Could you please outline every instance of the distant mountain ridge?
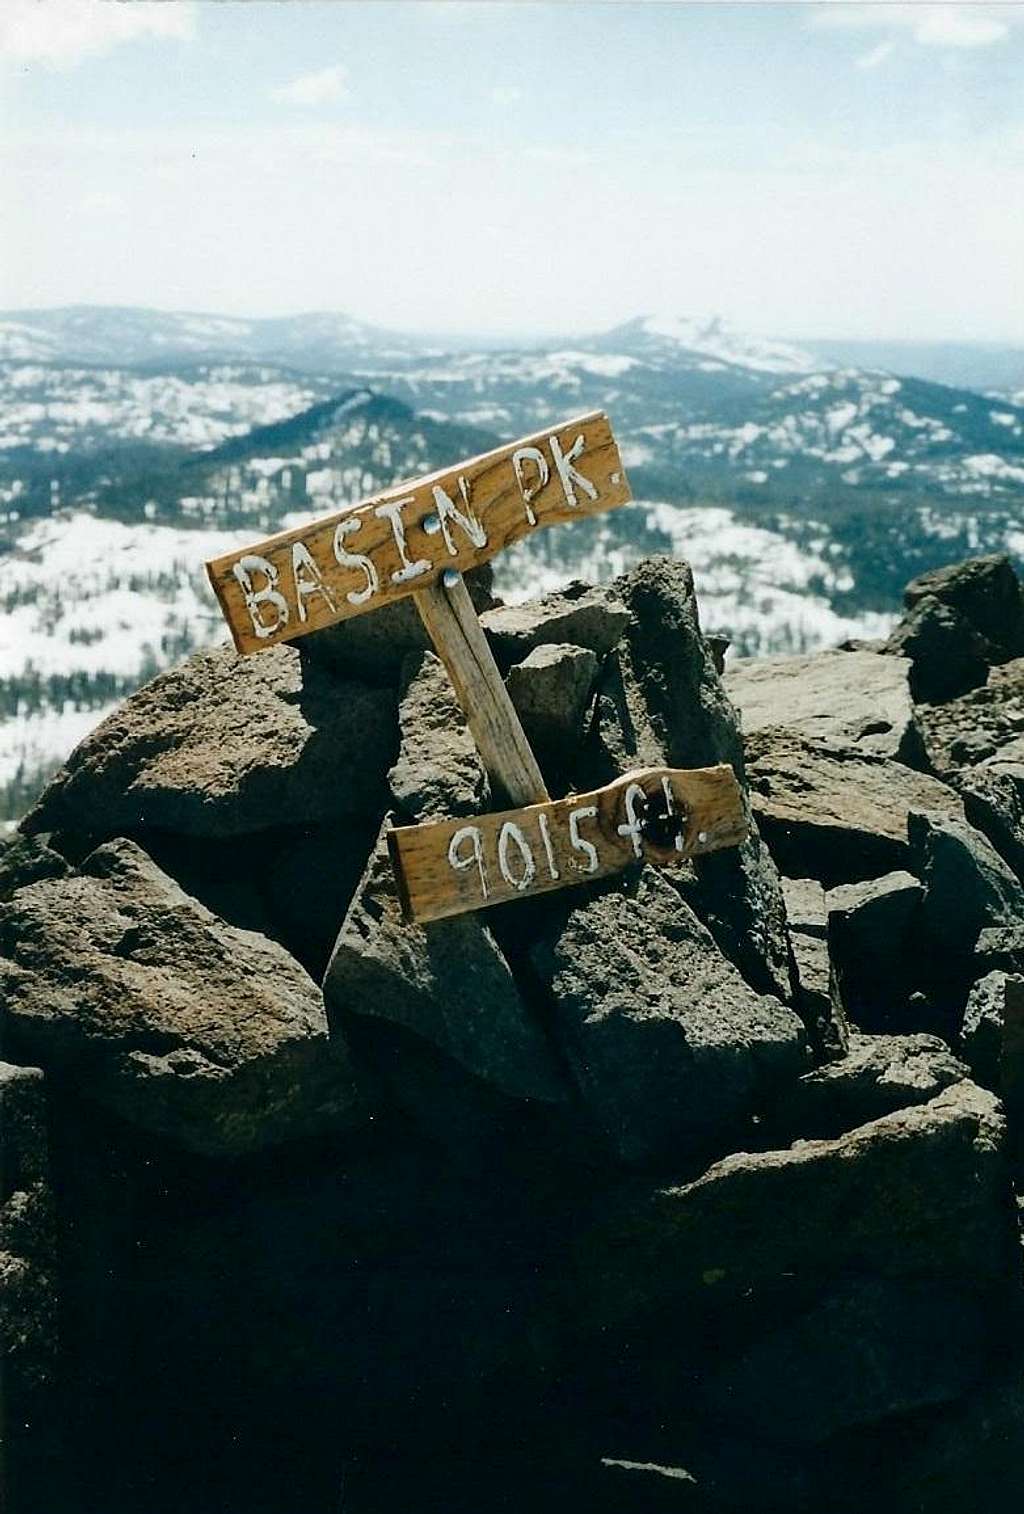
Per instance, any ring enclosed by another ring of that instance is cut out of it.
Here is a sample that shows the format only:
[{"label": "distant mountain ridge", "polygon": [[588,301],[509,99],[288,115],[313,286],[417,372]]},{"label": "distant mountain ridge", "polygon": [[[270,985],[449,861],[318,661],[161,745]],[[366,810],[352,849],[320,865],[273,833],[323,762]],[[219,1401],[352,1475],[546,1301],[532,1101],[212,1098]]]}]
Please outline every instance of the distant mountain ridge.
[{"label": "distant mountain ridge", "polygon": [[[385,363],[453,352],[501,350],[514,344],[494,339],[410,334],[377,327],[340,312],[310,312],[284,317],[245,318],[200,312],[166,312],[147,307],[79,306],[0,311],[0,360],[129,365],[163,362],[234,360],[266,361],[303,368],[347,369],[350,364]],[[754,368],[759,350],[764,361],[771,362],[773,352],[794,371],[836,366],[880,369],[958,387],[1009,394],[1024,390],[1024,346],[989,342],[901,341],[878,339],[772,339],[737,335],[719,315],[701,318],[653,313],[584,337],[582,344],[589,350],[669,340],[711,358]],[[580,346],[581,338],[574,336],[519,344],[526,351]]]},{"label": "distant mountain ridge", "polygon": [[341,367],[373,353],[391,361],[437,349],[427,342],[374,327],[340,312],[312,312],[294,316],[247,319],[197,312],[166,312],[143,307],[76,306],[0,313],[0,360],[126,365],[172,360],[213,361],[238,360],[292,363],[299,357],[302,368]]},{"label": "distant mountain ridge", "polygon": [[335,313],[252,321],[214,315],[80,307],[0,315],[0,545],[0,573],[6,640],[0,640],[0,816],[20,813],[46,774],[119,697],[159,669],[225,633],[202,572],[203,559],[355,502],[383,488],[596,408],[608,410],[637,503],[562,531],[542,532],[503,555],[496,566],[499,593],[514,600],[559,585],[575,575],[605,581],[653,551],[685,557],[694,568],[708,629],[726,633],[743,653],[810,650],[848,638],[884,635],[896,616],[902,584],[926,566],[992,550],[1024,556],[1024,398],[947,385],[736,330],[720,319],[651,314],[563,343],[473,346],[395,335]]}]

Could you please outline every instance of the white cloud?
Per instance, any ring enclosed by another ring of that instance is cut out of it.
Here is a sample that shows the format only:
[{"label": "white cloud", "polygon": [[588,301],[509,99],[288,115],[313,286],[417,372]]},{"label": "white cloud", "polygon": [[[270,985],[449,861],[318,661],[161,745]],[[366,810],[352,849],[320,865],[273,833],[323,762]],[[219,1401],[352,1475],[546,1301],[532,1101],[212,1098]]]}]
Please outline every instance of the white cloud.
[{"label": "white cloud", "polygon": [[861,69],[873,69],[881,65],[893,52],[896,43],[890,41],[883,41],[868,52],[858,57],[855,61],[857,67]]},{"label": "white cloud", "polygon": [[955,4],[941,3],[880,3],[876,0],[871,3],[848,4],[833,0],[830,4],[816,7],[810,19],[810,25],[817,28],[895,30],[907,31],[921,45],[948,48],[970,48],[986,46],[1007,39],[1012,26],[1024,24],[1024,8],[985,3],[981,0]]},{"label": "white cloud", "polygon": [[518,103],[524,98],[523,91],[518,85],[497,86],[491,90],[491,99],[493,103],[503,106],[508,106]]},{"label": "white cloud", "polygon": [[121,44],[144,39],[190,41],[196,36],[198,7],[190,0],[177,0],[173,3],[155,3],[151,0],[133,0],[132,4],[114,3],[110,0],[4,0],[0,15],[0,57],[22,64],[40,63],[54,69],[72,68],[89,57],[100,56]]},{"label": "white cloud", "polygon": [[274,102],[308,108],[313,108],[338,101],[346,92],[346,82],[347,72],[343,65],[333,65],[323,69],[296,77],[287,84],[271,90],[271,96]]}]

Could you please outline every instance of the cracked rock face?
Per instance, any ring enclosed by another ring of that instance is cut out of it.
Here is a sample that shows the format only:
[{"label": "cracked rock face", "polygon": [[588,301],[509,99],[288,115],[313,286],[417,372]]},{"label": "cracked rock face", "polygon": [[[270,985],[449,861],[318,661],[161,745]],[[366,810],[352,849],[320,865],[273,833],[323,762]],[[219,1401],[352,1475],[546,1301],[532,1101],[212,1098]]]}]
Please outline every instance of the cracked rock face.
[{"label": "cracked rock face", "polygon": [[1013,660],[991,668],[983,685],[942,704],[926,704],[918,707],[918,719],[928,760],[936,772],[946,777],[961,769],[968,769],[995,756],[1005,762],[1024,762],[1024,655]]},{"label": "cracked rock face", "polygon": [[958,789],[963,798],[965,813],[970,823],[983,833],[1018,877],[1024,882],[1024,762],[1001,761],[997,758],[961,773],[956,780]]},{"label": "cracked rock face", "polygon": [[[713,653],[702,633],[692,573],[687,564],[668,558],[651,558],[615,582],[614,591],[631,612],[624,638],[609,656],[599,678],[593,720],[578,756],[577,787],[598,787],[633,767],[665,765],[691,768],[729,762],[746,792],[743,746],[736,715],[717,672]],[[697,860],[686,891],[691,905],[753,988],[789,1000],[791,989],[785,907],[779,874],[754,825],[743,845]]]},{"label": "cracked rock face", "polygon": [[631,1191],[579,1238],[580,1308],[606,1320],[714,1287],[735,1295],[785,1277],[820,1278],[859,1272],[885,1279],[919,1275],[984,1284],[1005,1277],[1018,1242],[1007,1196],[1005,1121],[997,1098],[969,1081],[958,1081],[918,1107],[900,1109],[829,1140],[799,1140],[786,1150],[735,1153],[716,1163],[693,1183]]},{"label": "cracked rock face", "polygon": [[324,982],[324,993],[332,1023],[342,1028],[350,1016],[385,1021],[405,1028],[483,1082],[514,1098],[561,1101],[566,1095],[555,1059],[542,1031],[521,998],[505,958],[480,914],[471,913],[419,926],[404,922],[382,833],[344,920]]},{"label": "cracked rock face", "polygon": [[968,1069],[940,1037],[927,1034],[893,1035],[867,1035],[856,1032],[851,1034],[845,1056],[805,1073],[791,1089],[787,1089],[773,1115],[774,1128],[806,1138],[830,1138],[906,1107],[926,1103],[951,1085],[969,1078]]},{"label": "cracked rock face", "polygon": [[775,726],[811,740],[822,738],[882,756],[908,759],[919,745],[908,679],[910,665],[904,658],[865,651],[827,651],[808,656],[780,656],[738,660],[725,673],[725,689],[740,712],[744,733],[749,736]]},{"label": "cracked rock face", "polygon": [[0,988],[5,1006],[5,1039],[80,1078],[89,1095],[141,1127],[207,1154],[232,1154],[346,1125],[364,1117],[343,1043],[329,1035],[319,988],[281,946],[259,935],[229,926],[179,889],[134,843],[119,839],[97,849],[75,875],[30,884],[0,909]]},{"label": "cracked rock face", "polygon": [[570,644],[552,643],[539,646],[510,669],[507,681],[508,690],[529,741],[548,763],[556,765],[575,746],[598,667],[597,657],[591,649]]},{"label": "cracked rock face", "polygon": [[612,589],[589,585],[577,580],[558,591],[520,605],[507,605],[486,611],[480,618],[498,665],[504,670],[521,661],[537,648],[549,644],[570,644],[590,650],[598,659],[604,658],[620,640],[630,618],[629,611]]},{"label": "cracked rock face", "polygon": [[409,819],[417,822],[480,812],[492,807],[489,781],[443,663],[433,652],[411,653],[403,665],[399,707],[400,743],[398,757],[388,776],[389,788],[396,803]]},{"label": "cracked rock face", "polygon": [[775,999],[752,991],[672,884],[648,867],[638,876],[571,909],[565,923],[538,943],[531,956],[551,1001],[558,1036],[584,1102],[616,1153],[627,1161],[666,1160],[720,1139],[725,1128],[743,1123],[775,1085],[795,1076],[804,1060],[804,1032],[798,1016]]},{"label": "cracked rock face", "polygon": [[978,1081],[999,1094],[1007,1110],[1015,1138],[1020,1144],[1024,1130],[1024,977],[996,970],[981,978],[974,986],[969,997],[962,1027],[962,1043],[964,1055]]},{"label": "cracked rock face", "polygon": [[279,646],[245,659],[224,648],[202,652],[157,678],[126,700],[78,747],[22,825],[27,832],[70,831],[103,838],[141,827],[199,836],[225,837],[359,814],[367,802],[367,776],[384,772],[395,746],[394,699],[390,691],[339,682],[318,665],[305,663],[293,647]]},{"label": "cracked rock face", "polygon": [[748,740],[747,757],[753,810],[777,861],[793,876],[808,874],[828,886],[860,881],[910,866],[908,819],[912,809],[926,809],[953,817],[962,815],[962,804],[954,791],[936,779],[889,759],[824,740],[810,740],[782,730],[766,728]]}]

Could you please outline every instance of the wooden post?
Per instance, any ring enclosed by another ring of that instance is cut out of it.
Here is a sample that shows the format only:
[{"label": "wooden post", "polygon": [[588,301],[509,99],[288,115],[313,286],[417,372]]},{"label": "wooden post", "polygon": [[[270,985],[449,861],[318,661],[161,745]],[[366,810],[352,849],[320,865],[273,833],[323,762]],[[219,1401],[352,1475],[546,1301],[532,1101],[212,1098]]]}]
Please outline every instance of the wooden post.
[{"label": "wooden post", "polygon": [[547,802],[549,796],[540,769],[498,669],[462,576],[454,575],[414,594],[414,601],[438,653],[446,667],[488,775],[496,787],[516,806]]}]

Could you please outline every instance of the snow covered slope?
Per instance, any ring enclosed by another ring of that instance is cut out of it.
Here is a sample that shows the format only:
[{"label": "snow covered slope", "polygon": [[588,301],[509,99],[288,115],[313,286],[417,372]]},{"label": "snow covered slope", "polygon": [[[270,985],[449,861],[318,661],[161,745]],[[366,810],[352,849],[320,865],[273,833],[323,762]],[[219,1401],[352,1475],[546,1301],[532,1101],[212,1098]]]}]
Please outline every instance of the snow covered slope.
[{"label": "snow covered slope", "polygon": [[922,568],[980,551],[1024,549],[1024,394],[955,388],[878,368],[844,365],[783,342],[738,333],[718,319],[646,315],[610,331],[538,348],[450,351],[332,314],[260,322],[161,312],[80,308],[0,318],[0,452],[0,813],[17,813],[49,768],[112,702],[152,672],[223,632],[201,573],[204,558],[519,435],[597,407],[610,412],[639,504],[567,529],[540,533],[497,562],[499,587],[515,599],[578,575],[606,579],[649,551],[674,551],[695,565],[705,626],[728,633],[743,652],[799,650],[884,630],[896,612],[903,583]]},{"label": "snow covered slope", "polygon": [[32,523],[2,560],[3,632],[0,642],[0,820],[19,813],[42,780],[125,693],[203,644],[224,638],[223,624],[210,595],[203,566],[204,556],[232,549],[246,533],[206,532],[124,523],[78,513]]}]

